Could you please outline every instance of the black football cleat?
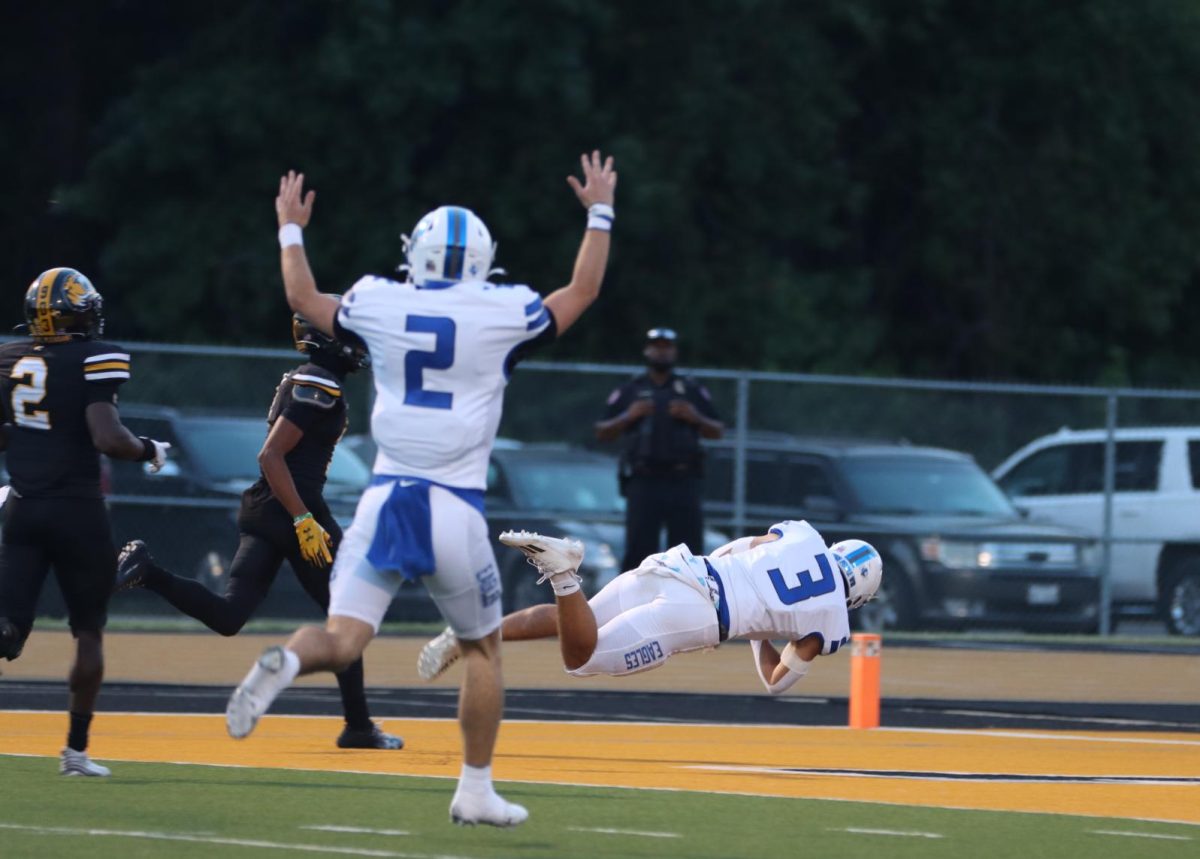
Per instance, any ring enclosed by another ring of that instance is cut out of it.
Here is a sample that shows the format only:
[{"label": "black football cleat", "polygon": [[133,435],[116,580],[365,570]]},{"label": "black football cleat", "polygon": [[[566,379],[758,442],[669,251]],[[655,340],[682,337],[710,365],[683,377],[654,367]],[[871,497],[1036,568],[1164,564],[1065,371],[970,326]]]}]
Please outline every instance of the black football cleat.
[{"label": "black football cleat", "polygon": [[118,573],[113,589],[113,593],[145,587],[147,579],[153,560],[144,542],[140,540],[134,540],[127,543],[122,549],[118,557]]},{"label": "black football cleat", "polygon": [[404,744],[402,738],[386,733],[376,725],[372,723],[369,729],[354,729],[347,725],[337,740],[338,748],[359,749],[398,750],[403,748]]}]

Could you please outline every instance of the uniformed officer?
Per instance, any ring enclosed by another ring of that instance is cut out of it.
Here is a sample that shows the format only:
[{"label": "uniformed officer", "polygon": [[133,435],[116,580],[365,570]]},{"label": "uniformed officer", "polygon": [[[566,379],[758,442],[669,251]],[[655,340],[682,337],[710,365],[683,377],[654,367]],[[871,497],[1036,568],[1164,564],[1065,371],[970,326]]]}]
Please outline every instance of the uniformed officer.
[{"label": "uniformed officer", "polygon": [[614,390],[608,398],[606,417],[594,426],[597,439],[605,442],[625,437],[620,466],[621,488],[627,500],[624,569],[635,569],[642,558],[660,551],[659,534],[665,525],[668,546],[684,543],[697,554],[703,551],[702,478],[703,454],[699,438],[719,439],[724,431],[705,386],[673,372],[677,357],[677,335],[673,329],[660,327],[648,330],[643,354],[648,370]]}]

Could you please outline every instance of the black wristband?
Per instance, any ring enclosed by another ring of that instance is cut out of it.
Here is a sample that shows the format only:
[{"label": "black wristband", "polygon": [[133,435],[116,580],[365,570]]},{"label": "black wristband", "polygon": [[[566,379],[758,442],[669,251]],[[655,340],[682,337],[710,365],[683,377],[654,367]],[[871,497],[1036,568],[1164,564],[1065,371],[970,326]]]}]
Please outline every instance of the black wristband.
[{"label": "black wristband", "polygon": [[156,455],[156,448],[153,442],[148,437],[138,437],[143,446],[143,451],[141,456],[135,461],[144,462],[148,462],[153,460]]}]

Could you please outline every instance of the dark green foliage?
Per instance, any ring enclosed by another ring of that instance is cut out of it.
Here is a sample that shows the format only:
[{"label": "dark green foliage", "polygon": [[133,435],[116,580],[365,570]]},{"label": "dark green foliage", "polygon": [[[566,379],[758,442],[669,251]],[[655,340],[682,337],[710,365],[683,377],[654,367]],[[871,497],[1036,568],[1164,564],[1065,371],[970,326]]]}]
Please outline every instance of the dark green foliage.
[{"label": "dark green foliage", "polygon": [[[341,291],[363,272],[388,273],[401,259],[398,235],[441,202],[471,206],[490,224],[509,276],[547,293],[568,280],[584,216],[563,180],[582,150],[599,146],[619,159],[618,232],[605,296],[552,357],[637,362],[641,330],[665,322],[681,330],[684,361],[693,365],[977,378],[1188,384],[1200,367],[1189,333],[1200,319],[1194,246],[1200,223],[1200,8],[1189,2],[928,0],[801,3],[772,0],[583,3],[573,0],[407,3],[372,0],[168,4],[171,11],[113,0],[86,5],[67,27],[50,12],[29,11],[0,37],[7,73],[0,94],[30,115],[27,134],[0,135],[0,158],[18,170],[1,232],[14,248],[1,265],[12,296],[0,318],[16,322],[18,290],[45,266],[71,263],[89,274],[108,298],[115,337],[282,345],[286,337],[272,205],[278,175],[292,166],[305,171],[319,198],[307,242],[320,286]],[[39,66],[48,33],[59,33],[52,56],[76,61]]]}]

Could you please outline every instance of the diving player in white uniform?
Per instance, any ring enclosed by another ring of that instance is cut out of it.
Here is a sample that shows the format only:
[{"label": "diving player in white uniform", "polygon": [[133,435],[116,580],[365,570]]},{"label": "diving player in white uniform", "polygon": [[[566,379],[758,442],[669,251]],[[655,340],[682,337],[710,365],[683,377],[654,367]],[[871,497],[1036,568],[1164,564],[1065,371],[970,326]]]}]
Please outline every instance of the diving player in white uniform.
[{"label": "diving player in white uniform", "polygon": [[371,431],[379,449],[372,484],[363,496],[336,556],[327,625],[297,630],[285,647],[268,647],[229,701],[226,726],[233,737],[246,737],[274,699],[300,674],[340,670],[359,657],[376,632],[401,582],[421,580],[455,634],[467,664],[459,705],[465,760],[449,813],[454,823],[514,826],[527,819],[527,810],[498,796],[492,785],[491,762],[504,704],[500,657],[501,585],[482,510],[487,464],[501,416],[503,392],[512,369],[530,350],[564,333],[599,295],[609,253],[616,174],[611,156],[604,161],[597,151],[581,157],[583,179],[566,179],[589,215],[570,282],[544,299],[528,287],[489,282],[495,246],[483,221],[467,209],[445,205],[422,218],[405,244],[409,281],[362,277],[341,299],[318,292],[303,249],[302,230],[310,219],[314,194],[303,190],[303,174],[282,177],[277,202],[284,285],[289,305],[318,329],[345,342],[363,342],[371,355],[376,392]]},{"label": "diving player in white uniform", "polygon": [[[759,676],[770,693],[780,694],[804,676],[815,656],[833,654],[850,639],[848,612],[875,596],[883,574],[879,552],[862,540],[846,540],[827,548],[820,534],[805,521],[785,521],[772,526],[766,535],[736,539],[707,557],[694,557],[684,544],[646,558],[638,568],[617,577],[589,601],[583,597],[576,573],[584,551],[577,541],[546,537],[528,532],[505,532],[500,541],[521,550],[555,590],[556,605],[536,605],[505,617],[502,632],[505,641],[559,636],[564,666],[570,675],[625,675],[660,667],[673,653],[712,648],[732,638],[750,639]],[[452,631],[448,630],[425,646],[419,660],[419,673],[426,679],[434,678],[459,657]],[[770,640],[788,640],[781,653]]]}]

